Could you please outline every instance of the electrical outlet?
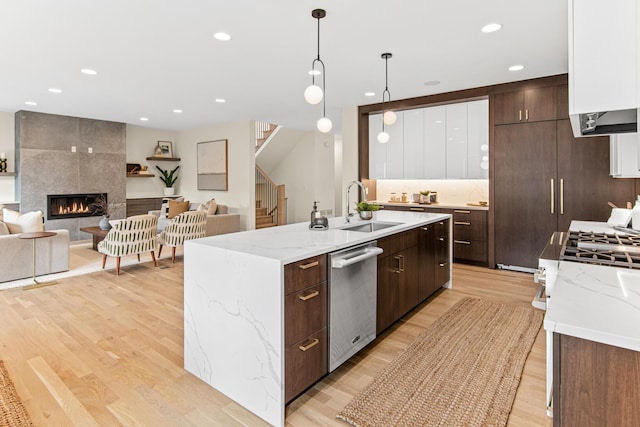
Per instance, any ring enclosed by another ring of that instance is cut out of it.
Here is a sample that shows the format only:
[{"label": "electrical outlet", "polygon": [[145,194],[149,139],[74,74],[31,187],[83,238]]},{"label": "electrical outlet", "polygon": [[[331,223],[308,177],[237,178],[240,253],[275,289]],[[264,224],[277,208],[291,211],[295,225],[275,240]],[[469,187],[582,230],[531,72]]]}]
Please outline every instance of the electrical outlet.
[{"label": "electrical outlet", "polygon": [[76,146],[71,146],[71,152],[74,153],[76,152]]},{"label": "electrical outlet", "polygon": [[93,148],[91,147],[88,148],[88,153],[91,154],[93,153]]}]

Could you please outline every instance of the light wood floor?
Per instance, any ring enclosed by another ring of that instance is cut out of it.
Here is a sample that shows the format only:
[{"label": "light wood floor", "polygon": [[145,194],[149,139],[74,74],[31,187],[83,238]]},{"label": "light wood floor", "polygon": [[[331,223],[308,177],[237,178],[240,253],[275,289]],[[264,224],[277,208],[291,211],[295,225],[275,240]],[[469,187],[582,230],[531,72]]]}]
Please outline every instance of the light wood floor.
[{"label": "light wood floor", "polygon": [[[190,425],[199,426],[261,426],[263,422],[183,369],[183,262],[179,258],[175,264],[163,259],[155,269],[150,262],[124,268],[120,277],[104,272],[64,279],[55,285],[27,290],[14,289],[0,292],[0,354],[35,426],[93,425],[162,426]],[[531,275],[493,270],[456,264],[454,268],[454,289],[442,291],[406,316],[360,353],[295,400],[287,409],[287,425],[294,427],[321,425],[347,426],[334,416],[350,399],[367,385],[373,377],[409,344],[418,333],[464,296],[473,296],[528,306],[536,290]],[[509,426],[550,426],[552,422],[545,416],[544,377],[544,332],[541,328],[527,362],[509,421]]]}]

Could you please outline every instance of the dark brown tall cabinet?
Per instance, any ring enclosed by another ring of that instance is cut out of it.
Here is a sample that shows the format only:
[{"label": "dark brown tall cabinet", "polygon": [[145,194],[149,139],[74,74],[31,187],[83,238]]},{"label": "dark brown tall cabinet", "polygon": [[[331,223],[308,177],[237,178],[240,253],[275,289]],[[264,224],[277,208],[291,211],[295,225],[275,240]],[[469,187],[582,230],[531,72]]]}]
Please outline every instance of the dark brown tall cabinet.
[{"label": "dark brown tall cabinet", "polygon": [[[509,94],[494,95],[493,178],[493,198],[495,263],[499,265],[535,268],[540,253],[553,231],[567,231],[572,220],[606,221],[610,212],[607,201],[623,206],[628,201],[634,200],[634,181],[630,179],[615,179],[609,176],[609,137],[574,138],[566,112],[566,86],[537,89],[534,104],[543,111],[539,115],[531,110],[527,113],[529,120],[521,122],[503,119],[507,115],[500,110],[511,103],[504,100]],[[551,117],[550,112],[562,114],[562,117]]]}]

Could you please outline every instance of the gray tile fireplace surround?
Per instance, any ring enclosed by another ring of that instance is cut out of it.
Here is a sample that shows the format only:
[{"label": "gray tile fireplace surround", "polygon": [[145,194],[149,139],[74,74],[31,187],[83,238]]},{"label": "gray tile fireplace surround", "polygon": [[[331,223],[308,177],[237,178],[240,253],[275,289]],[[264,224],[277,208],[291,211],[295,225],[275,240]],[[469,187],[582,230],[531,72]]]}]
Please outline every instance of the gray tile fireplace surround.
[{"label": "gray tile fireplace surround", "polygon": [[[47,213],[47,194],[108,193],[111,218],[124,218],[126,213],[126,124],[120,123],[24,111],[18,111],[15,116],[16,154],[16,166],[17,172],[15,194],[20,203],[21,212],[40,210]],[[90,238],[86,233],[78,231],[80,227],[97,225],[101,217],[84,217],[47,220],[44,227],[48,230],[61,229],[69,230],[71,240],[82,240]]]}]

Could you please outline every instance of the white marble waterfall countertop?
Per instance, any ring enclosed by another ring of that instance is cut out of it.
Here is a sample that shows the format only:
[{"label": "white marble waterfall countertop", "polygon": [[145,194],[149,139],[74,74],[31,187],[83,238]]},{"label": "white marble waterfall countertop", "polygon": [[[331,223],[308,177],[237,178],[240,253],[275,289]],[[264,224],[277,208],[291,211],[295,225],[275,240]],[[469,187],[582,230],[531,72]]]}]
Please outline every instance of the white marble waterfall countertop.
[{"label": "white marble waterfall countertop", "polygon": [[[544,324],[546,330],[632,350],[640,351],[640,270],[587,264],[565,261],[560,261],[557,279],[547,309]],[[604,232],[616,232],[604,223],[593,223],[582,221],[574,221],[569,229],[574,230]]]},{"label": "white marble waterfall countertop", "polygon": [[[185,245],[203,245],[226,249],[230,251],[279,260],[283,265],[310,257],[338,250],[414,228],[441,220],[451,218],[450,214],[418,212],[378,211],[374,213],[373,222],[395,222],[399,224],[378,231],[368,232],[347,231],[339,228],[347,225],[343,216],[329,219],[329,230],[310,230],[308,222],[208,237],[187,241]],[[360,220],[357,214],[351,218],[351,225],[371,222]]]}]

